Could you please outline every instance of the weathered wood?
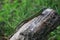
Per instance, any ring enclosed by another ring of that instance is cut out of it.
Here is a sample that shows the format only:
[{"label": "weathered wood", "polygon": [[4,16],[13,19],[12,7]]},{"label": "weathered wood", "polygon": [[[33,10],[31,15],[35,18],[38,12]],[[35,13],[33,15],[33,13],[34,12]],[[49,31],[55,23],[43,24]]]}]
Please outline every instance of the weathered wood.
[{"label": "weathered wood", "polygon": [[23,25],[10,39],[11,40],[45,40],[47,38],[44,38],[48,36],[47,35],[59,25],[59,19],[58,21],[59,17],[58,16],[53,9],[46,9],[46,10],[42,12],[42,14],[34,18],[28,22]]}]

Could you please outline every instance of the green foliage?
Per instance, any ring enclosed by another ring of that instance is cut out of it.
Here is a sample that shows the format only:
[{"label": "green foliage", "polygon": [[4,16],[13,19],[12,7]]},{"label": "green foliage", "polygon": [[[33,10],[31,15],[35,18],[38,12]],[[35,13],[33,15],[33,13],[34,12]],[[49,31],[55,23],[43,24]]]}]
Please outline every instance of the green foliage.
[{"label": "green foliage", "polygon": [[[60,12],[60,0],[0,0],[0,22],[4,22],[3,21],[5,22],[4,29],[5,27],[4,31],[5,29],[4,33],[5,32],[4,34],[8,36],[12,34],[14,31],[16,27],[20,22],[21,24],[21,21],[25,20],[25,19],[30,17],[32,15],[36,13],[42,8],[47,7],[47,8],[51,8],[55,9],[59,14]],[[51,32],[51,36],[57,35],[59,37],[57,39],[60,40],[59,38],[60,37],[59,33],[60,31],[60,27],[57,29],[52,33]]]}]

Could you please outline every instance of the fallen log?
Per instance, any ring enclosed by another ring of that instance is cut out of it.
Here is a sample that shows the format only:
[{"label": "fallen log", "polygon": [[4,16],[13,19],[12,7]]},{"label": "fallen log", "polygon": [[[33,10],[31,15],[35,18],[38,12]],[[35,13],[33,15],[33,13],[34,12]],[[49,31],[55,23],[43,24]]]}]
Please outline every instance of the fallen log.
[{"label": "fallen log", "polygon": [[48,34],[52,31],[60,24],[59,20],[59,16],[55,11],[55,10],[47,8],[47,9],[44,10],[41,15],[38,16],[32,19],[26,23],[13,35],[10,39],[11,40],[48,40],[46,38]]}]

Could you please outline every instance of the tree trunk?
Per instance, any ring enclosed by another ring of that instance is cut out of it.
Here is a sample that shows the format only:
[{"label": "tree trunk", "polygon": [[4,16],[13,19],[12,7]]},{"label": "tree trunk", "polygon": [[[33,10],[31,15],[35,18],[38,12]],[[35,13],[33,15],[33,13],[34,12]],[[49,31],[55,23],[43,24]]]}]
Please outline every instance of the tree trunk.
[{"label": "tree trunk", "polygon": [[13,35],[10,39],[11,40],[47,40],[49,38],[47,38],[49,33],[55,29],[59,24],[59,17],[58,16],[53,9],[46,9],[46,10],[42,12],[42,14],[34,18],[26,23]]}]

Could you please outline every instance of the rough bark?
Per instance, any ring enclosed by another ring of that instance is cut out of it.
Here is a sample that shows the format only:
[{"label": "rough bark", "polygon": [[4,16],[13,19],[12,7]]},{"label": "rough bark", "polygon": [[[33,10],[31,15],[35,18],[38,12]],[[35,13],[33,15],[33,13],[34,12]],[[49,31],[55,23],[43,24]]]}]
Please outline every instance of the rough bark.
[{"label": "rough bark", "polygon": [[42,14],[34,18],[28,22],[23,25],[10,39],[11,40],[47,40],[47,38],[48,34],[56,28],[59,24],[59,18],[58,13],[57,15],[53,9],[46,9],[46,10],[42,12]]}]

